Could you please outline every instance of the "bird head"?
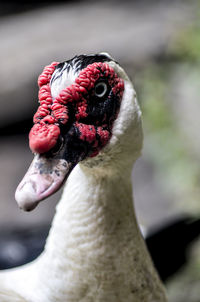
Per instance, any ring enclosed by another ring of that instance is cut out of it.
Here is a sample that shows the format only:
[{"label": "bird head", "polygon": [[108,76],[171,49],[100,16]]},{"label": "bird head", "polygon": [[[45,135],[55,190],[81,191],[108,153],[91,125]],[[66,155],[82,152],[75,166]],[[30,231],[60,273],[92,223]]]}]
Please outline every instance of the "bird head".
[{"label": "bird head", "polygon": [[[34,124],[29,134],[29,145],[34,155],[33,162],[18,187],[15,196],[20,208],[28,211],[34,209],[40,201],[51,195],[59,189],[66,180],[73,169],[79,162],[88,167],[96,167],[103,169],[112,162],[120,163],[120,154],[124,153],[127,162],[126,149],[130,149],[134,159],[138,157],[142,144],[141,115],[136,99],[134,90],[124,70],[106,53],[91,55],[80,55],[62,63],[55,62],[45,67],[38,79],[39,91],[39,107],[33,118]],[[130,142],[134,136],[133,149]]]}]

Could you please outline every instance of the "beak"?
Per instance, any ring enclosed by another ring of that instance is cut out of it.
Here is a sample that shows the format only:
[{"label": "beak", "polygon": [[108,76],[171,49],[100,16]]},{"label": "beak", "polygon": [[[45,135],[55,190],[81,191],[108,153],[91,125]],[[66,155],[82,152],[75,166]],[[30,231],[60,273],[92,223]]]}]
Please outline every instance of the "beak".
[{"label": "beak", "polygon": [[82,128],[78,129],[74,124],[66,133],[65,136],[60,136],[57,140],[57,145],[46,153],[40,154],[36,153],[32,163],[17,189],[15,194],[15,198],[20,208],[26,211],[32,211],[38,204],[38,203],[54,193],[62,186],[77,163],[88,157],[98,153],[98,143],[96,146],[96,137],[92,131],[93,129],[91,126],[85,125],[90,139],[84,139],[85,132],[81,133]]},{"label": "beak", "polygon": [[64,159],[59,159],[49,158],[42,155],[36,154],[27,172],[22,180],[18,186],[15,194],[15,198],[20,208],[26,211],[30,211],[34,209],[38,204],[41,201],[56,192],[62,185],[69,175],[75,164],[69,163]]},{"label": "beak", "polygon": [[[53,149],[46,153],[40,154],[35,154],[34,158],[27,172],[22,180],[16,189],[15,198],[20,208],[26,211],[31,211],[37,206],[39,202],[45,199],[60,189],[60,188],[67,179],[69,175],[78,162],[86,158],[90,151],[91,145],[86,142],[80,140],[76,130],[73,126],[72,129],[67,133],[65,138],[60,137],[60,145],[58,140],[57,146]],[[58,148],[56,152],[56,148]]]}]

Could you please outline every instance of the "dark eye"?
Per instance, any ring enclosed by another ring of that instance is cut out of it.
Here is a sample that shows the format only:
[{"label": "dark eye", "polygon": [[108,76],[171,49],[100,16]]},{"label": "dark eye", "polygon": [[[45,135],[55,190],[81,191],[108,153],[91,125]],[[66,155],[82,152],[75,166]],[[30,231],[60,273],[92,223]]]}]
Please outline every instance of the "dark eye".
[{"label": "dark eye", "polygon": [[104,82],[100,82],[96,84],[95,89],[95,95],[100,98],[104,96],[105,96],[105,95],[107,92],[108,88],[106,83]]}]

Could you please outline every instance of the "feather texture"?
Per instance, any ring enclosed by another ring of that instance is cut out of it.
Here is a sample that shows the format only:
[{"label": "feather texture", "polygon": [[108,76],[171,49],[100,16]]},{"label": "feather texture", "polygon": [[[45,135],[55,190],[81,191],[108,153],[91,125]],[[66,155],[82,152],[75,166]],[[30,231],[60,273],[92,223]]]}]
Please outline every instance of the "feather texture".
[{"label": "feather texture", "polygon": [[[4,302],[15,301],[38,302],[89,302],[93,301],[98,302],[166,302],[165,292],[147,251],[145,244],[138,227],[135,215],[132,198],[132,189],[130,177],[133,163],[140,156],[143,138],[141,120],[141,113],[132,84],[124,71],[110,56],[103,54],[98,59],[107,57],[107,63],[124,82],[124,91],[119,112],[113,124],[111,138],[102,150],[95,157],[87,157],[75,166],[68,178],[62,197],[57,207],[56,212],[44,251],[37,260],[23,267],[0,273],[0,282],[2,290],[1,295]],[[72,73],[70,64],[70,71],[62,82],[62,87],[75,79],[69,79]],[[76,70],[74,74],[81,65],[76,62]],[[53,89],[54,93],[59,93],[59,89]],[[95,56],[91,56],[90,60],[94,60]]]}]

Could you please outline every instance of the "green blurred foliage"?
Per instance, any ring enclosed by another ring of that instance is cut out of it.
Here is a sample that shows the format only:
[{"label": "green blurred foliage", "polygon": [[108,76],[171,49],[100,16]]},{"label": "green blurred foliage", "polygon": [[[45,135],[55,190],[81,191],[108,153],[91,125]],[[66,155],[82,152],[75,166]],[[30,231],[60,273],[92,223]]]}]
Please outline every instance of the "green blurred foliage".
[{"label": "green blurred foliage", "polygon": [[196,215],[200,214],[200,205],[199,201],[200,191],[200,170],[194,157],[191,157],[191,153],[186,146],[187,142],[183,133],[177,126],[176,116],[174,115],[170,91],[170,81],[174,68],[174,63],[168,63],[166,67],[166,61],[162,64],[152,64],[142,73],[138,84],[140,93],[139,97],[141,104],[144,119],[143,119],[145,135],[145,146],[144,150],[151,158],[157,170],[157,177],[162,186],[165,187],[166,193],[168,190],[175,200],[175,206],[179,206],[181,210],[190,211]]},{"label": "green blurred foliage", "polygon": [[[150,156],[156,168],[158,180],[175,201],[175,207],[179,207],[182,211],[190,212],[194,215],[200,215],[200,172],[198,160],[191,151],[192,145],[188,148],[189,141],[187,141],[184,130],[178,127],[177,118],[174,109],[176,99],[172,99],[172,80],[177,69],[182,70],[191,82],[191,87],[193,81],[199,81],[200,77],[200,20],[198,10],[195,17],[191,25],[182,29],[170,42],[167,50],[157,59],[157,58],[142,69],[136,83],[137,88],[144,118],[145,144],[144,152]],[[192,81],[187,74],[188,68],[192,73]],[[192,102],[189,98],[187,101]]]},{"label": "green blurred foliage", "polygon": [[195,62],[200,60],[200,34],[199,36],[200,30],[200,15],[198,12],[194,22],[189,26],[183,29],[180,33],[175,39],[174,43],[170,44],[169,47],[169,54],[173,56],[178,60],[186,61]]},{"label": "green blurred foliage", "polygon": [[[196,97],[193,103],[200,102],[199,96],[200,87],[200,0],[196,4],[196,14],[190,24],[184,28],[170,41],[168,49],[152,62],[142,68],[136,82],[136,88],[143,112],[143,118],[145,137],[145,144],[144,152],[146,156],[150,157],[154,164],[158,181],[173,198],[175,202],[175,206],[186,212],[198,217],[200,216],[200,150],[194,151],[195,147],[192,143],[196,140],[200,140],[200,129],[196,131],[198,137],[194,137],[193,131],[190,132],[191,140],[188,140],[186,135],[177,120],[177,115],[174,110],[177,99],[172,99],[173,94],[172,89],[173,84],[172,80],[176,76],[180,78],[179,84],[183,78],[183,86],[186,80],[189,90],[196,89],[192,95]],[[197,242],[192,251],[190,256],[190,260],[187,266],[182,268],[180,272],[167,283],[167,290],[170,302],[200,302],[200,242]],[[180,100],[179,105],[182,101],[192,103],[192,100],[186,96],[184,100]],[[176,97],[181,97],[178,93]]]}]

